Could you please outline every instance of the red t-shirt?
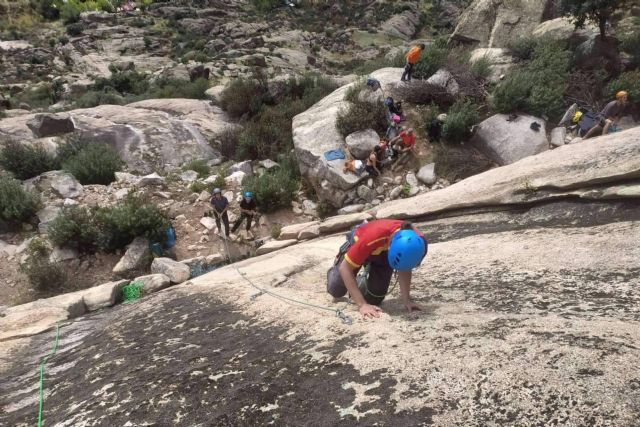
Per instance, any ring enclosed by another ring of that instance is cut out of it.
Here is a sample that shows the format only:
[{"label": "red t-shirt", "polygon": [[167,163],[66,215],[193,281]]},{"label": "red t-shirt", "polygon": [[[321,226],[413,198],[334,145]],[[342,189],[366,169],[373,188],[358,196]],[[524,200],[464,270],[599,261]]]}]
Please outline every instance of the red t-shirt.
[{"label": "red t-shirt", "polygon": [[407,131],[402,131],[399,136],[402,138],[403,144],[407,148],[411,147],[415,144],[416,138],[416,133],[414,132],[410,135],[405,132]]},{"label": "red t-shirt", "polygon": [[[349,249],[345,255],[344,259],[354,268],[358,268],[366,261],[369,256],[379,255],[383,252],[388,250],[390,239],[392,234],[399,229],[404,222],[403,220],[385,219],[375,220],[361,226],[356,230],[354,238],[355,242]],[[423,236],[419,231],[418,235]]]}]

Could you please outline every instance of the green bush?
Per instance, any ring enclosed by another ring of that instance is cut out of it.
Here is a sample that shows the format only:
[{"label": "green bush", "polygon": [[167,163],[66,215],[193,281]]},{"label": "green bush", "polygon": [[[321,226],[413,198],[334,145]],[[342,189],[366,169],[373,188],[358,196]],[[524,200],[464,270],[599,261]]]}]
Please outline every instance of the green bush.
[{"label": "green bush", "polygon": [[12,104],[17,106],[21,103],[25,103],[34,108],[46,108],[55,103],[58,102],[61,96],[62,88],[61,83],[39,83],[36,87],[30,88],[18,94],[15,98],[11,98]]},{"label": "green bush", "polygon": [[127,100],[110,87],[104,91],[90,90],[83,94],[79,99],[75,101],[76,107],[81,108],[92,108],[101,105],[124,105]]},{"label": "green bush", "polygon": [[199,178],[207,178],[210,173],[210,168],[207,164],[207,162],[201,159],[196,159],[189,162],[182,166],[182,171],[192,170],[198,173]]},{"label": "green bush", "polygon": [[298,164],[292,156],[281,156],[279,159],[280,167],[266,172],[260,176],[246,176],[242,182],[244,190],[253,192],[255,196],[256,202],[261,211],[266,212],[272,212],[282,208],[290,207],[291,203],[295,197],[300,186]]},{"label": "green bush", "polygon": [[502,113],[507,113],[520,110],[537,115],[553,116],[562,112],[564,105],[564,94],[568,86],[570,59],[570,53],[562,44],[550,42],[538,44],[534,49],[531,60],[527,62],[522,66],[511,70],[504,82],[497,86],[492,95],[491,104],[493,109]]},{"label": "green bush", "polygon": [[444,65],[449,54],[449,50],[447,46],[447,41],[445,38],[441,38],[425,48],[419,60],[414,66],[413,73],[413,77],[422,79],[426,79],[430,77],[434,74]]},{"label": "green bush", "polygon": [[233,81],[229,86],[225,88],[221,94],[220,99],[221,107],[233,117],[238,118],[246,114],[252,116],[258,113],[264,104],[272,103],[271,97],[265,80],[238,78]]},{"label": "green bush", "polygon": [[629,92],[629,101],[633,103],[640,102],[640,70],[633,70],[621,74],[620,76],[609,83],[607,90],[611,98],[615,97],[616,93],[623,90]]},{"label": "green bush", "polygon": [[268,11],[278,7],[282,6],[282,1],[280,0],[251,0],[251,2],[258,10],[263,11]]},{"label": "green bush", "polygon": [[473,75],[477,77],[482,79],[486,79],[490,76],[492,71],[491,67],[491,63],[489,59],[485,56],[471,64],[471,71]]},{"label": "green bush", "polygon": [[45,172],[58,169],[59,164],[55,156],[49,153],[40,144],[32,145],[28,145],[12,140],[5,142],[0,151],[0,165],[6,170],[12,173],[15,178],[22,180],[28,179],[39,175]]},{"label": "green bush", "polygon": [[522,37],[508,44],[508,48],[511,55],[518,60],[525,61],[530,60],[533,56],[535,50],[539,45],[540,42],[539,39],[532,37]]},{"label": "green bush", "polygon": [[0,175],[0,220],[6,222],[22,222],[27,221],[32,218],[41,207],[40,199],[38,194],[34,192],[26,191],[20,182],[7,176]]},{"label": "green bush", "polygon": [[217,145],[215,140],[210,143],[214,149],[218,148],[222,156],[228,159],[235,159],[237,150],[239,143],[240,131],[231,128],[227,128],[223,133],[218,136]]},{"label": "green bush", "polygon": [[115,150],[108,146],[103,144],[89,144],[76,154],[63,161],[63,169],[72,174],[82,185],[95,184],[108,185],[115,180],[115,172],[122,170],[123,163],[118,154]]},{"label": "green bush", "polygon": [[621,50],[631,55],[631,61],[632,65],[637,67],[640,66],[640,31],[636,31],[625,35],[622,35],[620,39],[621,42],[620,45]]},{"label": "green bush", "polygon": [[66,26],[66,33],[71,36],[77,36],[81,35],[84,29],[84,25],[82,23],[74,22],[76,23],[71,23]]},{"label": "green bush", "polygon": [[206,99],[205,91],[209,89],[209,81],[203,78],[197,79],[193,82],[189,82],[184,80],[167,78],[163,78],[155,82],[152,86],[148,98],[176,98],[199,99]]},{"label": "green bush", "polygon": [[147,75],[133,70],[126,71],[112,73],[109,78],[98,78],[93,85],[92,90],[102,92],[108,91],[112,89],[122,94],[142,95],[149,90],[149,80]]},{"label": "green bush", "polygon": [[168,219],[157,206],[150,203],[145,199],[135,194],[130,194],[123,202],[115,206],[87,208],[75,207],[65,209],[52,223],[49,229],[49,239],[58,246],[75,248],[82,252],[106,251],[110,252],[126,247],[136,236],[144,236],[153,242],[164,242],[166,230],[170,224]]},{"label": "green bush", "polygon": [[479,116],[476,105],[472,102],[468,100],[458,100],[449,110],[446,121],[443,127],[443,136],[447,141],[454,142],[461,142],[470,136],[471,127],[479,121]]},{"label": "green bush", "polygon": [[336,123],[337,130],[345,137],[352,133],[372,128],[382,135],[386,131],[387,123],[387,116],[386,109],[383,103],[379,102],[372,102],[357,100],[349,105],[349,107],[339,112]]},{"label": "green bush", "polygon": [[65,270],[62,265],[50,262],[49,258],[51,250],[45,241],[41,239],[34,239],[29,245],[27,252],[27,259],[21,266],[22,273],[26,275],[32,287],[37,291],[42,292],[58,293],[68,284],[68,278]]}]

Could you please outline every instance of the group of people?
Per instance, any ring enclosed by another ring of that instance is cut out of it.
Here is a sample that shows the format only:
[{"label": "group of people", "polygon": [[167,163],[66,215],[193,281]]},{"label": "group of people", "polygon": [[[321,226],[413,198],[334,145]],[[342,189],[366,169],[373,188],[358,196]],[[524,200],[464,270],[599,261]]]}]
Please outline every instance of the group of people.
[{"label": "group of people", "polygon": [[410,152],[414,149],[416,141],[416,134],[414,128],[409,128],[401,131],[396,137],[390,140],[386,137],[382,138],[379,143],[370,154],[366,161],[365,170],[371,178],[379,177],[382,169],[390,164],[401,156]]},{"label": "group of people", "polygon": [[231,233],[235,233],[244,221],[246,221],[245,229],[250,234],[251,225],[257,214],[257,205],[252,193],[248,191],[243,193],[243,197],[239,205],[240,210],[240,214],[230,230],[228,211],[230,205],[229,201],[222,193],[221,188],[214,188],[210,202],[213,208],[213,214],[218,230],[222,235],[221,221],[225,227],[225,235],[228,239]]}]

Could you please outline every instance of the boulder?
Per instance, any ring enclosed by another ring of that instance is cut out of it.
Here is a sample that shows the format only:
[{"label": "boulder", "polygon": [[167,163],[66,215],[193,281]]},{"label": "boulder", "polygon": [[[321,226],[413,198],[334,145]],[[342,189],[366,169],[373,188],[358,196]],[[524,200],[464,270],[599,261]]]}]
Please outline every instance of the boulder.
[{"label": "boulder", "polygon": [[292,239],[288,240],[273,240],[268,242],[261,246],[257,250],[256,255],[262,255],[282,249],[297,243],[297,239]]},{"label": "boulder", "polygon": [[62,261],[67,261],[79,258],[79,252],[75,249],[70,248],[66,248],[54,247],[49,257],[49,261],[53,263],[64,262]]},{"label": "boulder", "polygon": [[400,13],[392,16],[380,26],[380,30],[392,36],[401,38],[405,40],[411,40],[415,34],[417,29],[420,25],[422,15],[417,7],[412,7],[412,8],[404,10]]},{"label": "boulder", "polygon": [[278,238],[280,240],[285,240],[296,239],[301,231],[305,229],[319,224],[319,221],[311,221],[313,222],[308,222],[290,225],[282,228],[280,234]]},{"label": "boulder", "polygon": [[169,258],[155,258],[151,265],[151,274],[163,274],[170,278],[172,283],[177,284],[187,281],[190,277],[190,270],[188,266],[179,262],[173,260]]},{"label": "boulder", "polygon": [[240,171],[236,171],[230,175],[225,178],[225,183],[228,185],[241,186],[242,182],[242,181],[246,175],[245,172]]},{"label": "boulder", "polygon": [[218,265],[223,263],[227,260],[226,259],[223,255],[219,253],[215,253],[207,256],[205,258],[207,265],[211,266],[216,265]]},{"label": "boulder", "polygon": [[490,64],[491,72],[488,78],[491,83],[496,83],[500,81],[500,77],[506,74],[508,70],[514,66],[514,59],[506,48],[477,48],[471,52],[470,62],[474,63],[482,59],[486,60]]},{"label": "boulder", "polygon": [[298,240],[303,240],[312,239],[316,238],[320,236],[319,223],[305,228],[299,232],[298,237],[297,235]]},{"label": "boulder", "polygon": [[259,162],[259,165],[267,170],[268,170],[279,167],[280,165],[274,161],[273,161],[269,159],[266,159]]},{"label": "boulder", "polygon": [[357,189],[357,196],[367,202],[371,202],[377,195],[376,191],[365,185],[360,185]]},{"label": "boulder", "polygon": [[599,35],[599,30],[596,26],[586,22],[584,27],[580,29],[576,29],[574,22],[570,18],[564,17],[560,17],[554,19],[548,20],[541,23],[534,29],[532,35],[537,38],[544,38],[554,40],[585,40],[590,37],[595,35]]},{"label": "boulder", "polygon": [[46,234],[50,225],[57,217],[61,213],[61,208],[56,206],[51,205],[47,205],[36,213],[39,220],[38,231],[43,234]]},{"label": "boulder", "polygon": [[326,220],[318,225],[320,234],[326,234],[345,230],[357,224],[361,223],[366,220],[369,220],[373,217],[368,213],[356,213],[348,215],[342,215],[331,217]]},{"label": "boulder", "polygon": [[350,152],[354,158],[362,160],[367,159],[370,154],[380,141],[380,138],[376,131],[372,129],[368,129],[363,131],[353,133],[347,136],[345,139],[346,144]]},{"label": "boulder", "polygon": [[83,187],[71,174],[65,173],[60,172],[55,175],[50,175],[52,178],[51,184],[51,188],[62,198],[66,199],[68,198],[72,199],[81,196],[83,193]]},{"label": "boulder", "polygon": [[[540,153],[548,149],[548,142],[544,120],[528,115],[519,115],[515,120],[507,121],[509,117],[503,114],[497,114],[487,119],[478,125],[477,130],[471,142],[476,147],[490,159],[500,165],[507,165],[529,156]],[[536,132],[530,128],[533,122],[540,124],[540,129]]]},{"label": "boulder", "polygon": [[435,163],[430,163],[420,168],[417,175],[418,180],[427,185],[432,185],[436,183],[437,178],[435,172]]},{"label": "boulder", "polygon": [[19,246],[10,244],[1,240],[0,241],[0,256],[9,257],[14,256],[17,252],[18,247]]},{"label": "boulder", "polygon": [[564,127],[557,127],[552,130],[550,138],[550,142],[552,146],[557,147],[561,147],[559,146],[565,145],[565,140],[567,133],[567,129]]},{"label": "boulder", "polygon": [[204,180],[204,183],[207,184],[213,184],[219,179],[219,175],[212,175],[210,176]]},{"label": "boulder", "polygon": [[[351,83],[341,87],[321,100],[306,111],[294,117],[292,126],[295,151],[301,173],[314,188],[320,200],[328,202],[337,208],[342,207],[348,197],[348,192],[354,188],[361,179],[352,173],[344,173],[344,160],[326,160],[324,155],[327,151],[339,149],[344,151],[345,139],[336,129],[336,122],[339,111],[348,107],[348,102],[344,99],[347,92],[356,83]],[[385,92],[392,95],[398,86],[403,68],[385,68],[371,73],[372,77],[380,81]]]},{"label": "boulder", "polygon": [[187,170],[187,171],[182,172],[180,177],[182,181],[192,183],[190,182],[195,182],[198,178],[198,173],[195,171],[191,170]]},{"label": "boulder", "polygon": [[395,186],[390,192],[389,197],[393,200],[397,199],[402,194],[403,188],[402,186]]},{"label": "boulder", "polygon": [[[164,274],[152,274],[135,278],[132,282],[136,282],[140,284],[142,289],[142,293],[145,295],[156,292],[163,289],[167,287],[171,284],[171,279]],[[189,268],[185,266],[187,269]]]},{"label": "boulder", "polygon": [[122,292],[122,288],[130,282],[127,280],[121,280],[119,281],[109,282],[86,290],[82,292],[84,302],[88,311],[90,312],[115,305],[120,300]]},{"label": "boulder", "polygon": [[6,311],[4,316],[0,317],[0,342],[13,339],[39,334],[55,327],[58,322],[63,321],[69,318],[69,314],[65,309],[58,307],[51,307],[43,306],[28,310],[12,311],[11,308]]},{"label": "boulder", "polygon": [[356,204],[352,205],[349,205],[342,208],[337,211],[338,215],[345,215],[362,212],[361,211],[365,209],[365,205],[361,204]]},{"label": "boulder", "polygon": [[155,172],[153,173],[139,178],[135,185],[138,187],[159,186],[165,186],[165,179],[159,175]]},{"label": "boulder", "polygon": [[115,174],[116,182],[120,183],[129,184],[135,184],[139,179],[139,177],[135,175],[125,172],[115,172]]},{"label": "boulder", "polygon": [[41,138],[73,132],[75,129],[74,122],[68,114],[61,113],[53,114],[45,113],[43,114],[37,114],[26,123],[26,125],[33,133],[36,137]]},{"label": "boulder", "polygon": [[205,190],[203,190],[199,195],[197,200],[201,202],[206,202],[211,200],[212,194]]},{"label": "boulder", "polygon": [[303,211],[307,212],[310,211],[314,211],[316,210],[318,206],[317,203],[316,203],[311,200],[307,199],[303,201],[302,206]]},{"label": "boulder", "polygon": [[239,171],[244,173],[245,175],[249,175],[249,176],[253,174],[253,170],[252,168],[251,161],[247,160],[242,162],[236,163],[229,168],[226,176],[230,176],[234,173]]},{"label": "boulder", "polygon": [[149,246],[149,240],[143,237],[136,237],[127,247],[125,253],[113,269],[112,272],[116,274],[120,274],[135,270],[137,270],[147,267],[150,259],[151,252]]},{"label": "boulder", "polygon": [[211,230],[215,228],[216,228],[216,222],[214,218],[210,217],[204,217],[200,219],[200,224],[204,226],[207,230]]},{"label": "boulder", "polygon": [[517,39],[523,35],[530,34],[542,21],[544,13],[550,0],[523,0],[509,1],[483,0],[474,0],[464,11],[451,37],[452,41],[477,44],[481,47],[507,47],[510,42]]},{"label": "boulder", "polygon": [[440,87],[446,90],[449,95],[456,97],[460,92],[460,87],[454,76],[446,69],[439,69],[439,70],[428,79],[427,79],[426,83]]},{"label": "boulder", "polygon": [[406,184],[410,185],[409,196],[413,196],[417,194],[419,191],[419,183],[417,179],[415,173],[411,172],[406,175],[405,180]]}]

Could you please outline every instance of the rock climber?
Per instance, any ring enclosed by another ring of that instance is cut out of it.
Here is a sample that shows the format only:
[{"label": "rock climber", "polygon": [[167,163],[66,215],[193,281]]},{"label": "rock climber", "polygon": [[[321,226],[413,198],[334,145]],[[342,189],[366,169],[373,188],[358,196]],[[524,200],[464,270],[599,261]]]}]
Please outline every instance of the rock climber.
[{"label": "rock climber", "polygon": [[221,219],[225,226],[225,236],[229,238],[230,232],[229,220],[227,210],[229,205],[229,201],[226,197],[222,195],[220,188],[215,188],[210,202],[214,209],[214,216],[219,233],[222,234]]},{"label": "rock climber", "polygon": [[242,201],[240,203],[240,215],[233,225],[232,231],[234,234],[240,226],[242,222],[246,219],[246,230],[249,234],[251,225],[253,219],[257,213],[257,206],[252,193],[248,191],[244,192]]},{"label": "rock climber", "polygon": [[597,117],[598,121],[587,133],[584,138],[585,139],[601,134],[603,135],[607,135],[612,125],[615,126],[622,116],[628,100],[628,92],[624,91],[621,91],[616,94],[616,100],[609,102]]},{"label": "rock climber", "polygon": [[422,53],[425,48],[424,44],[420,43],[409,50],[405,56],[406,60],[406,64],[403,73],[401,77],[401,81],[411,81],[412,71],[413,73],[413,68],[418,61]]},{"label": "rock climber", "polygon": [[393,139],[389,143],[392,147],[394,151],[394,156],[398,158],[398,155],[406,153],[412,150],[415,145],[416,139],[416,134],[413,128],[408,128],[408,129],[401,131],[399,135]]},{"label": "rock climber", "polygon": [[[412,269],[420,265],[428,250],[427,242],[423,234],[407,221],[390,219],[383,219],[369,222],[359,226],[350,234],[327,274],[327,292],[335,298],[340,298],[348,293],[358,307],[358,311],[366,318],[379,316],[382,311],[379,306],[387,295],[394,270],[397,271],[402,302],[409,312],[422,310],[421,306],[411,301],[410,292]],[[368,273],[359,285],[357,279],[359,270],[364,267]]]}]

